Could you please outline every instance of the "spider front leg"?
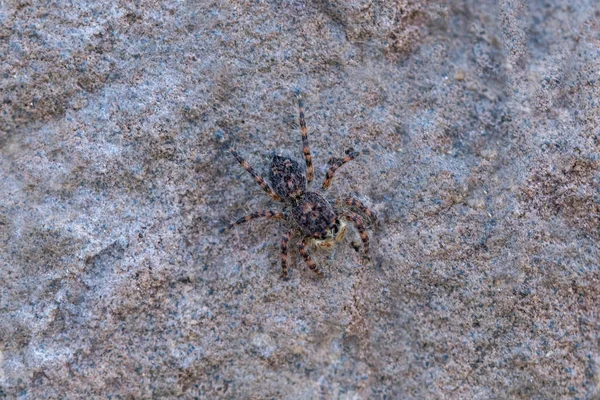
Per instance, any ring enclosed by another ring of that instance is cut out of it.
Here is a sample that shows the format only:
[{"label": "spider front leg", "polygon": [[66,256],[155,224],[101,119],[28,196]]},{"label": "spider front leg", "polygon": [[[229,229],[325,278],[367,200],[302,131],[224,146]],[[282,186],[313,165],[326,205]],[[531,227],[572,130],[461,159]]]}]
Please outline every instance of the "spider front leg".
[{"label": "spider front leg", "polygon": [[307,265],[316,275],[323,278],[323,274],[318,268],[310,256],[310,254],[308,250],[307,238],[306,237],[298,244],[298,248],[299,252],[304,259]]},{"label": "spider front leg", "polygon": [[258,174],[254,170],[234,149],[230,147],[229,150],[231,153],[245,170],[249,172],[250,174],[259,185],[273,200],[278,201],[284,201],[280,196],[276,194],[266,181]]},{"label": "spider front leg", "polygon": [[361,239],[363,243],[365,255],[368,255],[369,249],[369,240],[362,218],[357,214],[353,212],[347,212],[342,215],[352,221],[359,232]]},{"label": "spider front leg", "polygon": [[266,210],[260,210],[240,218],[234,222],[229,225],[229,229],[233,229],[236,226],[250,221],[254,219],[263,217],[269,219],[285,219],[285,214],[281,212]]},{"label": "spider front leg", "polygon": [[299,118],[299,122],[302,136],[303,150],[307,168],[306,180],[310,183],[314,178],[314,169],[312,161],[308,139],[307,129],[305,119],[303,108],[303,104],[302,99],[298,96]]},{"label": "spider front leg", "polygon": [[281,263],[282,271],[281,278],[288,281],[287,261],[288,243],[292,236],[294,230],[290,230],[283,234],[281,241]]},{"label": "spider front leg", "polygon": [[367,216],[377,225],[379,224],[379,220],[376,214],[368,208],[359,200],[351,196],[347,196],[336,200],[335,205],[336,208],[340,208],[343,205],[353,207],[363,212]]},{"label": "spider front leg", "polygon": [[326,174],[326,177],[322,184],[322,189],[327,189],[330,187],[335,171],[343,165],[348,162],[357,157],[360,153],[355,151],[352,149],[347,149],[345,158],[334,158],[329,161],[330,166]]}]

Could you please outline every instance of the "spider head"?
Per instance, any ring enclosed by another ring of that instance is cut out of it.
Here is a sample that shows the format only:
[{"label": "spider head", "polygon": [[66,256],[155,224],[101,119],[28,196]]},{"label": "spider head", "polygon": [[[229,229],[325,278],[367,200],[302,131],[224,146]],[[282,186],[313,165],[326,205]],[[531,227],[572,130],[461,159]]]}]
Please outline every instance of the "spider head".
[{"label": "spider head", "polygon": [[300,167],[297,162],[289,158],[276,155],[273,155],[269,175],[272,187],[277,194],[283,198],[294,199],[299,197],[306,192],[306,179],[304,169]]},{"label": "spider head", "polygon": [[346,222],[341,219],[336,222],[333,222],[329,225],[325,235],[320,238],[314,239],[313,242],[317,247],[328,249],[332,249],[336,243],[342,241],[346,231]]}]

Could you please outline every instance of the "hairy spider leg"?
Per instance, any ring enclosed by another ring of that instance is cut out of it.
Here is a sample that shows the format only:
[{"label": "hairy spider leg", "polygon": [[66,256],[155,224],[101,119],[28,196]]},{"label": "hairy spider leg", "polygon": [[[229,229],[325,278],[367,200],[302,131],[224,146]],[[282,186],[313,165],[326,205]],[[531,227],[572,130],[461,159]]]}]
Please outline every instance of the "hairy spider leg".
[{"label": "hairy spider leg", "polygon": [[230,147],[229,150],[231,153],[245,170],[249,172],[254,179],[260,186],[273,200],[278,201],[284,201],[278,194],[276,194],[266,181],[258,174],[254,170],[234,149]]},{"label": "hairy spider leg", "polygon": [[299,252],[304,259],[308,267],[316,274],[320,277],[323,277],[323,273],[319,270],[315,263],[312,259],[308,250],[307,238],[306,237],[298,244],[298,248]]},{"label": "hairy spider leg", "polygon": [[292,236],[293,230],[289,230],[289,231],[283,234],[281,241],[281,265],[282,269],[281,278],[285,280],[288,280],[287,261],[288,243]]},{"label": "hairy spider leg", "polygon": [[299,114],[299,121],[302,137],[303,149],[304,157],[306,162],[307,170],[306,179],[307,177],[307,182],[311,182],[314,178],[314,169],[312,161],[312,157],[310,151],[307,129],[305,119],[302,100],[299,96],[298,100]]},{"label": "hairy spider leg", "polygon": [[326,178],[323,182],[322,187],[323,189],[327,189],[330,187],[335,171],[341,167],[341,166],[357,157],[361,153],[351,150],[346,151],[347,155],[343,158],[335,158],[329,161],[330,166],[326,174]]},{"label": "hairy spider leg", "polygon": [[352,221],[359,232],[361,239],[363,243],[365,255],[368,255],[369,249],[369,240],[362,218],[357,214],[353,212],[346,212],[342,215]]},{"label": "hairy spider leg", "polygon": [[260,210],[240,218],[234,222],[229,225],[229,229],[231,229],[238,225],[248,222],[254,219],[263,217],[269,219],[285,219],[285,214],[281,212],[274,211],[268,210]]},{"label": "hairy spider leg", "polygon": [[355,207],[357,209],[361,211],[371,219],[375,224],[379,224],[379,220],[376,214],[368,208],[359,200],[355,198],[350,196],[346,196],[337,200],[335,203],[336,208],[338,208],[342,205],[346,205],[351,207]]}]

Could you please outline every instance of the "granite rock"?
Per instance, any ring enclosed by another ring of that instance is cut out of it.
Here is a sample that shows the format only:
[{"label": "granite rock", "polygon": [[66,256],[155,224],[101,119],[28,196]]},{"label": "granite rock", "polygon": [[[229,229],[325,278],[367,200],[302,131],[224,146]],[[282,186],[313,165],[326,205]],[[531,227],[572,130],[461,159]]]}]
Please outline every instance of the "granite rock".
[{"label": "granite rock", "polygon": [[[600,8],[595,1],[332,1],[318,0],[135,2],[84,1],[10,1],[0,6],[0,398],[320,398],[516,398],[600,398]],[[359,237],[351,227],[346,241],[331,252],[313,251],[326,277],[318,280],[305,266],[292,239],[289,281],[279,280],[281,222],[256,221],[227,232],[224,226],[253,209],[278,209],[223,147],[230,142],[257,170],[266,172],[271,151],[302,158],[295,90],[302,91],[318,181],[323,179],[328,159],[341,156],[351,146],[364,154],[338,171],[328,196],[355,195],[381,216],[381,227],[370,230],[372,259],[367,260],[349,245]]]}]

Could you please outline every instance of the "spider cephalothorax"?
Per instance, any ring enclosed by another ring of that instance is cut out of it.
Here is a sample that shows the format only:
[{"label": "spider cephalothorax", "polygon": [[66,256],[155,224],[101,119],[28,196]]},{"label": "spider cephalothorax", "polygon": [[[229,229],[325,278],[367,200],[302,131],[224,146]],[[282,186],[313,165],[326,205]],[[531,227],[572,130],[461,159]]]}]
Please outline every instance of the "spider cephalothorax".
[{"label": "spider cephalothorax", "polygon": [[[314,178],[314,171],[308,141],[308,137],[301,100],[299,100],[300,122],[306,170],[291,158],[274,155],[271,162],[269,174],[270,185],[232,148],[228,148],[238,162],[252,175],[254,179],[273,200],[285,203],[284,212],[265,210],[258,211],[239,219],[230,226],[231,228],[242,223],[261,217],[285,220],[290,226],[281,239],[282,278],[287,278],[287,252],[288,242],[294,233],[299,233],[304,237],[298,245],[299,251],[309,268],[317,274],[322,275],[309,254],[308,248],[310,244],[331,249],[335,243],[343,239],[346,229],[346,220],[352,221],[359,232],[364,246],[364,252],[368,255],[369,241],[362,217],[350,210],[355,209],[360,211],[374,222],[378,222],[376,215],[358,200],[349,196],[337,200],[333,205],[319,192],[307,190],[307,186]],[[344,158],[335,158],[330,161],[326,177],[321,187],[325,191],[331,184],[335,171],[344,164],[359,155],[350,148]]]}]

